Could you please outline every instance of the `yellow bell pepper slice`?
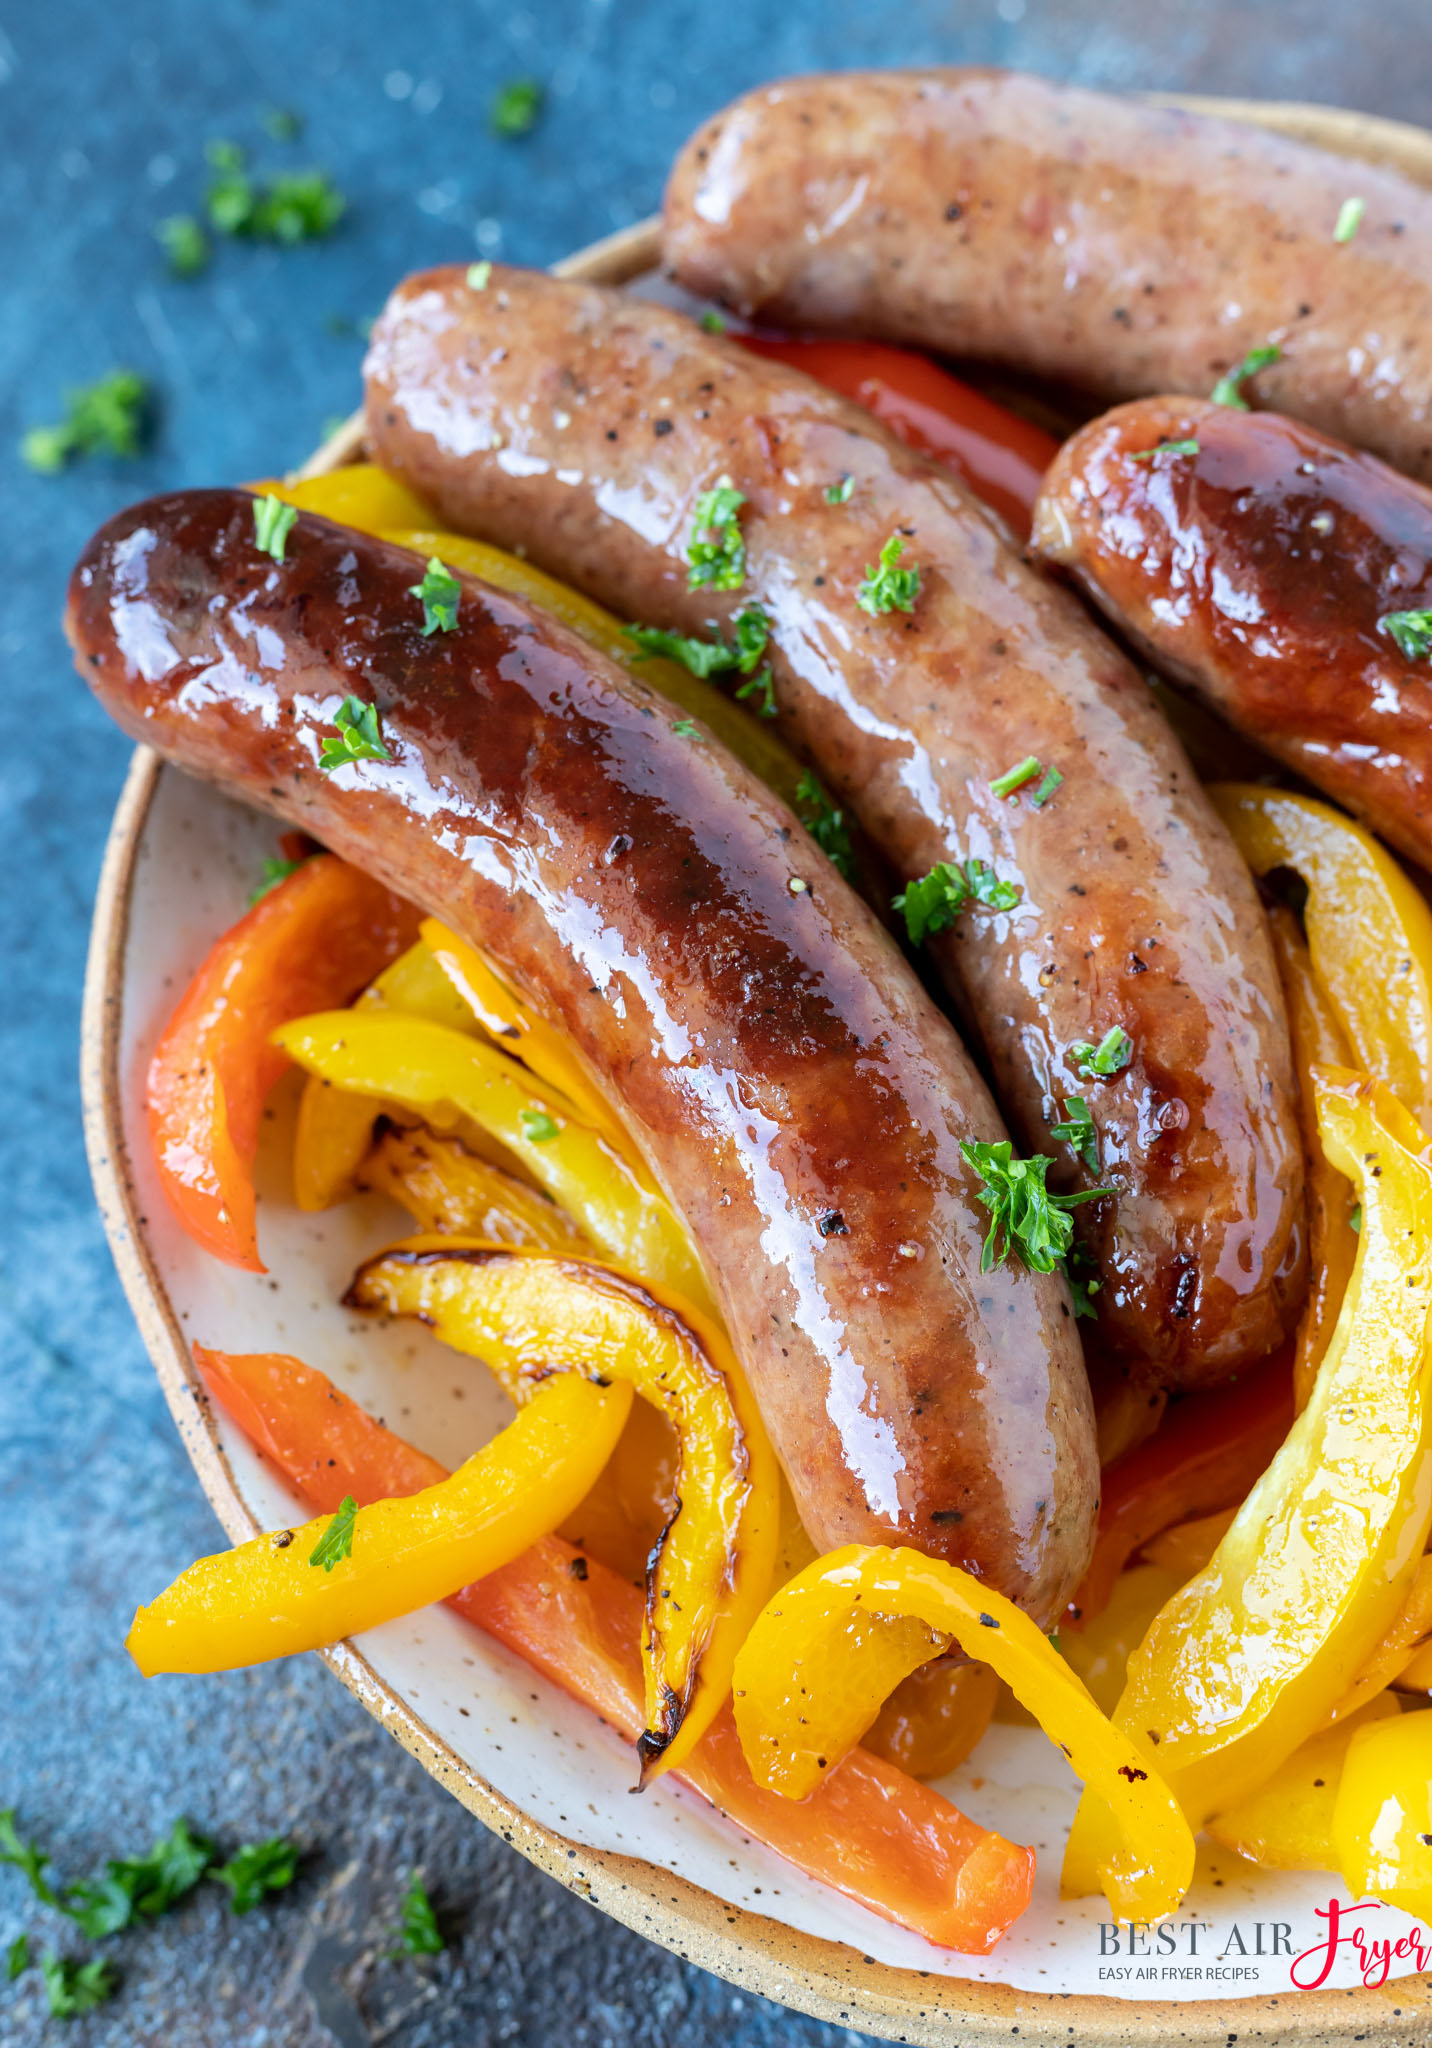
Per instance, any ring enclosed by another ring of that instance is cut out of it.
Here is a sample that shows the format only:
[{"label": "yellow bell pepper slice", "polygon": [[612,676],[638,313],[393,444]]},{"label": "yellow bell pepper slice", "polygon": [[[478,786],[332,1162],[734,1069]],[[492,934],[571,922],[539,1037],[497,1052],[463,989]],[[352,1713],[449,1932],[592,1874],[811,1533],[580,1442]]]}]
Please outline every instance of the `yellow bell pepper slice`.
[{"label": "yellow bell pepper slice", "polygon": [[1424,1640],[1416,1645],[1412,1655],[1392,1681],[1400,1692],[1411,1693],[1432,1692],[1432,1640]]},{"label": "yellow bell pepper slice", "polygon": [[1207,1566],[1237,1516],[1238,1508],[1231,1507],[1175,1525],[1144,1544],[1140,1553],[1144,1562],[1158,1566],[1181,1585]]},{"label": "yellow bell pepper slice", "polygon": [[1432,1132],[1432,911],[1398,864],[1370,834],[1325,803],[1283,790],[1231,783],[1211,786],[1208,793],[1253,872],[1261,877],[1282,866],[1296,871],[1309,888],[1304,920],[1315,973],[1330,999],[1359,1066],[1379,1080]]},{"label": "yellow bell pepper slice", "polygon": [[1384,1691],[1365,1704],[1356,1715],[1302,1744],[1267,1780],[1243,1800],[1216,1815],[1205,1824],[1210,1839],[1262,1867],[1290,1870],[1327,1871],[1336,1866],[1332,1835],[1334,1807],[1348,1749],[1360,1728],[1400,1714],[1396,1699]]},{"label": "yellow bell pepper slice", "polygon": [[1313,1071],[1317,1066],[1350,1068],[1355,1063],[1338,1015],[1314,971],[1309,947],[1291,911],[1278,905],[1270,917],[1270,930],[1289,1023],[1307,1162],[1310,1288],[1298,1328],[1294,1366],[1295,1410],[1305,1407],[1333,1332],[1355,1259],[1354,1198],[1350,1182],[1324,1153],[1318,1141],[1317,1107]]},{"label": "yellow bell pepper slice", "polygon": [[284,1025],[274,1039],[300,1066],[346,1090],[383,1098],[429,1122],[448,1116],[466,1118],[498,1139],[604,1254],[658,1286],[671,1289],[704,1313],[712,1313],[710,1291],[685,1227],[664,1197],[640,1180],[630,1165],[595,1132],[569,1116],[564,1105],[514,1061],[478,1039],[414,1017],[359,1009],[317,1013]]},{"label": "yellow bell pepper slice", "polygon": [[1184,1582],[1182,1578],[1155,1563],[1145,1562],[1124,1570],[1115,1582],[1106,1606],[1076,1628],[1061,1629],[1057,1648],[1105,1714],[1113,1715],[1124,1688],[1128,1662],[1156,1615]]},{"label": "yellow bell pepper slice", "polygon": [[[1156,1746],[1160,1767],[1195,1827],[1213,1811],[1246,1797],[1319,1727],[1405,1607],[1432,1519],[1432,1361],[1427,1337],[1432,1288],[1432,1170],[1419,1154],[1423,1135],[1409,1114],[1381,1084],[1338,1069],[1316,1075],[1321,1140],[1332,1161],[1359,1187],[1364,1217],[1352,1280],[1312,1398],[1205,1569],[1167,1604],[1132,1657],[1116,1721]],[[1084,1801],[1065,1856],[1065,1888],[1077,1894],[1096,1890],[1108,1819]]]},{"label": "yellow bell pepper slice", "polygon": [[1418,1562],[1414,1577],[1402,1606],[1385,1635],[1362,1666],[1353,1683],[1328,1716],[1333,1723],[1344,1721],[1391,1685],[1400,1681],[1432,1628],[1432,1557],[1424,1556]]},{"label": "yellow bell pepper slice", "polygon": [[[509,1562],[556,1528],[593,1484],[621,1434],[632,1398],[631,1388],[562,1374],[535,1388],[512,1423],[447,1479],[421,1492],[263,1535],[191,1565],[154,1603],[138,1610],[126,1644],[143,1675],[232,1669],[331,1644],[450,1596],[467,1584]],[[323,1562],[324,1543],[337,1560]]]},{"label": "yellow bell pepper slice", "polygon": [[1336,1865],[1355,1900],[1369,1895],[1403,1909],[1425,1923],[1432,1918],[1432,1713],[1421,1711],[1390,1717],[1359,1728],[1349,1743],[1335,1802],[1331,1832]]},{"label": "yellow bell pepper slice", "polygon": [[563,1367],[628,1382],[667,1415],[678,1437],[676,1509],[648,1564],[645,1638],[646,1727],[638,1745],[644,1782],[686,1757],[728,1695],[736,1650],[771,1589],[780,1521],[779,1468],[752,1398],[721,1330],[682,1304],[679,1310],[612,1269],[567,1258],[463,1241],[418,1238],[363,1264],[344,1300],[348,1307],[419,1318],[453,1348],[483,1359],[514,1394],[534,1378]]},{"label": "yellow bell pepper slice", "polygon": [[428,1234],[461,1235],[505,1243],[580,1253],[590,1246],[563,1211],[548,1198],[469,1151],[460,1139],[442,1136],[421,1128],[389,1128],[385,1130],[357,1169],[354,1180],[361,1189],[386,1195],[408,1211],[419,1230]]},{"label": "yellow bell pepper slice", "polygon": [[644,1177],[646,1170],[633,1151],[632,1142],[598,1090],[580,1068],[562,1034],[536,1015],[509,987],[482,951],[466,943],[433,917],[420,926],[423,944],[446,978],[452,990],[496,1041],[566,1099],[577,1116],[615,1144]]},{"label": "yellow bell pepper slice", "polygon": [[410,489],[376,465],[360,461],[323,475],[291,482],[264,480],[248,486],[257,494],[271,494],[296,507],[365,532],[378,533],[390,528],[425,528],[433,524],[434,512]]},{"label": "yellow bell pepper slice", "polygon": [[805,1798],[855,1745],[896,1683],[955,1643],[1002,1678],[1067,1758],[1106,1813],[1108,1846],[1102,1875],[1111,1907],[1119,1918],[1150,1922],[1175,1909],[1193,1874],[1194,1842],[1189,1827],[1141,1739],[1112,1725],[1050,1642],[1021,1610],[958,1568],[908,1549],[850,1545],[818,1560],[775,1594],[752,1629],[736,1660],[733,1699],[742,1748],[758,1783],[791,1799]]}]

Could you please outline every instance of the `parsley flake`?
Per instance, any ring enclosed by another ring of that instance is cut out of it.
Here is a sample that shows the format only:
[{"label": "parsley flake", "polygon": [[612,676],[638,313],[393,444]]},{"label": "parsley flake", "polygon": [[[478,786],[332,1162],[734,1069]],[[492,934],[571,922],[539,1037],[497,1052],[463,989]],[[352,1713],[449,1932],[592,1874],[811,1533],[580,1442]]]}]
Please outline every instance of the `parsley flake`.
[{"label": "parsley flake", "polygon": [[423,636],[428,637],[439,631],[448,632],[456,630],[461,584],[436,555],[428,559],[424,576],[419,584],[409,587],[409,593],[421,601],[424,608]]},{"label": "parsley flake", "polygon": [[746,567],[746,546],[736,514],[747,501],[745,494],[735,488],[729,476],[721,476],[714,487],[697,497],[690,539],[686,550],[689,588],[738,589],[744,580]]},{"label": "parsley flake", "polygon": [[802,823],[842,876],[850,880],[854,866],[854,852],[843,810],[836,807],[812,771],[807,768],[802,773],[795,792],[797,813]]},{"label": "parsley flake", "polygon": [[30,1959],[28,1936],[23,1932],[10,1943],[6,1953],[6,1971],[7,1981],[13,1982],[28,1968]]},{"label": "parsley flake", "polygon": [[1346,199],[1342,202],[1333,233],[1334,244],[1346,244],[1354,239],[1362,222],[1366,209],[1366,203],[1363,198],[1354,196]]},{"label": "parsley flake", "polygon": [[304,864],[303,858],[291,859],[279,856],[268,856],[262,862],[260,883],[248,896],[248,907],[252,907]]},{"label": "parsley flake", "polygon": [[491,104],[490,119],[493,132],[504,139],[516,139],[526,135],[534,128],[542,110],[544,91],[541,83],[531,78],[517,78],[499,87]]},{"label": "parsley flake", "polygon": [[738,701],[758,696],[757,715],[763,718],[772,718],[777,715],[778,707],[776,703],[772,671],[769,665],[765,665],[734,692]]},{"label": "parsley flake", "polygon": [[[259,1904],[266,1893],[284,1889],[294,1881],[298,1871],[300,1856],[298,1846],[279,1835],[263,1841],[242,1846],[228,1862],[214,1867],[209,1874],[229,1892],[231,1909],[236,1914],[245,1914]],[[353,1504],[348,1498],[338,1512]]]},{"label": "parsley flake", "polygon": [[401,1928],[403,1949],[411,1955],[433,1955],[442,1952],[446,1945],[437,1921],[433,1905],[417,1871],[412,1874],[403,1899]]},{"label": "parsley flake", "polygon": [[172,215],[159,221],[154,233],[167,260],[170,271],[176,277],[193,277],[205,268],[210,258],[210,245],[201,225],[195,215]]},{"label": "parsley flake", "polygon": [[912,611],[920,586],[920,571],[917,565],[902,569],[896,566],[904,550],[904,542],[899,534],[893,534],[880,551],[878,566],[867,565],[866,574],[856,591],[856,603],[871,616],[880,616],[897,609],[908,613]]},{"label": "parsley flake", "polygon": [[699,729],[695,721],[688,717],[676,721],[671,728],[673,736],[683,739],[699,739]]},{"label": "parsley flake", "polygon": [[266,493],[262,498],[253,499],[253,510],[256,548],[270,556],[276,564],[284,564],[286,557],[286,542],[298,516],[297,508],[272,493]]},{"label": "parsley flake", "polygon": [[485,291],[491,278],[493,267],[491,260],[484,260],[468,265],[466,280],[468,287],[477,292]]},{"label": "parsley flake", "polygon": [[1173,456],[1196,456],[1200,451],[1200,443],[1195,437],[1161,441],[1154,447],[1132,453],[1129,460],[1140,463],[1153,463],[1158,456],[1165,454]]},{"label": "parsley flake", "polygon": [[854,488],[854,476],[847,472],[840,480],[825,487],[824,494],[825,501],[831,505],[845,504],[850,498]]},{"label": "parsley flake", "polygon": [[926,875],[910,883],[904,891],[892,899],[892,907],[903,913],[910,942],[918,946],[926,936],[950,927],[968,902],[972,901],[1001,912],[1016,907],[1022,895],[1017,886],[999,878],[989,864],[973,857],[962,866],[944,862],[936,863]]},{"label": "parsley flake", "polygon": [[1355,1234],[1360,1235],[1362,1226],[1362,1204],[1355,1204],[1349,1215],[1349,1226]]},{"label": "parsley flake", "polygon": [[1064,776],[1057,768],[1051,767],[1045,773],[1038,787],[1032,794],[1030,800],[1034,808],[1042,808],[1052,797],[1065,780]]},{"label": "parsley flake", "polygon": [[1246,411],[1250,408],[1242,394],[1243,385],[1260,372],[1281,359],[1281,349],[1276,345],[1270,344],[1252,349],[1234,369],[1218,380],[1210,395],[1212,402]]},{"label": "parsley flake", "polygon": [[532,1143],[547,1143],[559,1136],[560,1127],[554,1118],[544,1110],[528,1108],[521,1111],[520,1118],[524,1136]]},{"label": "parsley flake", "polygon": [[65,396],[65,417],[59,425],[32,428],[21,438],[20,453],[27,466],[41,474],[58,474],[70,460],[103,452],[128,459],[139,452],[144,435],[147,384],[135,371],[117,368],[90,386],[69,390]]},{"label": "parsley flake", "polygon": [[1065,1269],[1076,1319],[1097,1319],[1097,1309],[1092,1298],[1101,1290],[1102,1282],[1093,1276],[1097,1271],[1097,1260],[1086,1246],[1074,1245],[1066,1257]]},{"label": "parsley flake", "polygon": [[1122,1027],[1116,1025],[1110,1028],[1097,1047],[1086,1041],[1075,1041],[1069,1049],[1083,1079],[1111,1078],[1126,1068],[1134,1055],[1134,1042]]},{"label": "parsley flake", "polygon": [[391,761],[393,757],[384,743],[376,706],[350,695],[344,701],[334,718],[337,737],[325,738],[321,745],[318,765],[323,772],[330,773],[345,765],[365,759]]},{"label": "parsley flake", "polygon": [[110,2000],[118,1989],[119,1977],[114,1965],[105,1958],[95,1958],[82,1963],[74,1959],[50,1955],[42,1958],[40,1966],[44,1982],[49,2013],[55,2017],[70,2018],[91,2012]]},{"label": "parsley flake", "polygon": [[[320,1567],[329,1574],[338,1563],[349,1559],[352,1554],[357,1512],[357,1502],[352,1495],[345,1495],[333,1517],[309,1557],[309,1566]],[[221,1872],[216,1871],[214,1875],[224,1882]]]},{"label": "parsley flake", "polygon": [[1111,1192],[1104,1187],[1067,1195],[1050,1194],[1045,1180],[1052,1160],[1044,1155],[1016,1160],[1010,1140],[995,1142],[963,1141],[960,1152],[982,1180],[976,1198],[991,1211],[991,1223],[982,1249],[981,1271],[986,1272],[1003,1263],[1012,1251],[1028,1270],[1048,1273],[1057,1269],[1071,1247],[1073,1235],[1071,1208]]},{"label": "parsley flake", "polygon": [[708,308],[702,312],[699,323],[704,332],[711,334],[724,333],[727,329],[727,322],[721,313],[714,309]]},{"label": "parsley flake", "polygon": [[1086,1102],[1081,1098],[1064,1098],[1064,1108],[1067,1120],[1051,1127],[1051,1137],[1068,1141],[1076,1153],[1091,1172],[1099,1172],[1097,1136],[1092,1115]]},{"label": "parsley flake", "polygon": [[1405,658],[1409,660],[1425,659],[1432,655],[1432,609],[1414,609],[1386,614],[1378,619],[1378,629],[1390,635]]},{"label": "parsley flake", "polygon": [[1042,771],[1040,761],[1035,756],[1027,756],[1013,767],[991,781],[990,788],[993,794],[1000,799],[1010,797],[1026,783],[1039,777]]}]

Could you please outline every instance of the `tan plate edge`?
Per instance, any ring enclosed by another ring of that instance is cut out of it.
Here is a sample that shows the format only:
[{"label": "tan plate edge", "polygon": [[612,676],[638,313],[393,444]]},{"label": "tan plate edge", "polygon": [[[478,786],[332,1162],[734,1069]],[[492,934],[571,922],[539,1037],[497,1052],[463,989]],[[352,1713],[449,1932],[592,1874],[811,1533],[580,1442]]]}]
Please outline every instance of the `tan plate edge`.
[{"label": "tan plate edge", "polygon": [[[357,1650],[342,1645],[321,1655],[353,1694],[470,1811],[540,1868],[626,1926],[733,1983],[817,2017],[930,2048],[974,2048],[1011,2041],[1078,2042],[1080,2048],[1222,2048],[1231,2037],[1266,2048],[1347,2048],[1366,2040],[1397,2048],[1432,2048],[1432,1995],[1428,1979],[1403,1979],[1382,1990],[1297,1993],[1220,2001],[1134,2001],[1026,1992],[880,1965],[853,1950],[737,1907],[642,1859],[590,1850],[529,1819],[429,1730]],[[200,1483],[233,1542],[256,1532],[219,1445],[177,1318],[145,1245],[122,1130],[118,1063],[125,949],[135,862],[162,766],[155,754],[137,748],[110,829],[94,909],[82,1012],[80,1069],[86,1144],[97,1202],[121,1281]],[[1432,186],[1432,133],[1380,117],[1309,105],[1148,94],[1149,99],[1276,130],[1346,155],[1378,161]],[[656,217],[614,233],[552,267],[561,276],[620,285],[653,266],[660,242]],[[328,473],[360,455],[364,421],[359,410],[295,474],[305,478]]]}]

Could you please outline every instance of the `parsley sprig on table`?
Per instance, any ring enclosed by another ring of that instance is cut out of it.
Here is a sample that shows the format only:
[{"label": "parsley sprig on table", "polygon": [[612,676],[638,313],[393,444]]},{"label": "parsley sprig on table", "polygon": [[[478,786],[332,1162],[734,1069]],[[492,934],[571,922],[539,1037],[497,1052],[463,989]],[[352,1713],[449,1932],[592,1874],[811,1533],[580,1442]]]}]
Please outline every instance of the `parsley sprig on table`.
[{"label": "parsley sprig on table", "polygon": [[433,1955],[442,1952],[446,1946],[431,1900],[419,1874],[414,1870],[403,1898],[401,1932],[403,1950],[412,1955]]},{"label": "parsley sprig on table", "polygon": [[213,1865],[208,1874],[228,1891],[231,1908],[235,1914],[245,1914],[258,1905],[266,1894],[287,1888],[297,1876],[301,1854],[296,1844],[279,1835],[262,1841],[244,1845],[226,1863]]},{"label": "parsley sprig on table", "polygon": [[109,1860],[101,1877],[69,1887],[62,1908],[89,1938],[100,1939],[140,1920],[154,1920],[196,1887],[215,1859],[215,1846],[208,1838],[195,1834],[182,1816],[145,1857]]},{"label": "parsley sprig on table", "polygon": [[206,152],[213,174],[205,196],[205,211],[210,226],[219,234],[292,246],[329,235],[347,210],[344,197],[324,171],[311,168],[256,177],[247,171],[245,153],[237,143],[221,140],[209,143]]},{"label": "parsley sprig on table", "polygon": [[982,1180],[976,1197],[991,1213],[991,1223],[982,1249],[981,1271],[988,1272],[1012,1254],[1030,1271],[1045,1273],[1056,1270],[1069,1253],[1074,1235],[1070,1209],[1112,1192],[1103,1187],[1066,1195],[1049,1193],[1046,1183],[1047,1171],[1054,1162],[1044,1154],[1021,1160],[1014,1157],[1010,1140],[995,1142],[963,1141],[960,1152]]},{"label": "parsley sprig on table", "polygon": [[526,77],[512,79],[498,88],[491,105],[490,118],[493,131],[504,139],[517,139],[531,132],[540,117],[544,100],[544,89],[539,81]]},{"label": "parsley sprig on table", "polygon": [[95,1958],[82,1962],[72,1958],[48,1955],[41,1960],[40,1967],[45,1987],[48,2009],[51,2016],[63,2018],[77,2017],[95,2010],[113,1997],[119,1986],[119,1976],[114,1966],[107,1958]]},{"label": "parsley sprig on table", "polygon": [[128,369],[115,369],[89,386],[71,389],[65,393],[65,417],[59,424],[30,428],[21,439],[21,457],[28,467],[41,474],[57,474],[73,459],[104,453],[126,458],[137,455],[144,437],[148,388],[140,374]]}]

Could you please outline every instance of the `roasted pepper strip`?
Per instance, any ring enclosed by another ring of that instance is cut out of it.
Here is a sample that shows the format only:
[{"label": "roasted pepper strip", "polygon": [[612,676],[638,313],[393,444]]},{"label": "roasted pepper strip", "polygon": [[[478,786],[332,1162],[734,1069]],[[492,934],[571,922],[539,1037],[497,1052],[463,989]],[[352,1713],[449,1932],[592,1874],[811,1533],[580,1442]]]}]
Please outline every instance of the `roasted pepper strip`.
[{"label": "roasted pepper strip", "polygon": [[1432,1713],[1414,1712],[1359,1727],[1349,1743],[1334,1806],[1331,1833],[1336,1865],[1354,1899],[1372,1895],[1425,1921],[1432,1919]]},{"label": "roasted pepper strip", "polygon": [[264,1098],[289,1061],[270,1039],[275,1026],[310,1009],[346,1001],[416,936],[418,912],[358,870],[328,854],[320,853],[263,896],[212,948],[168,1022],[150,1063],[147,1082],[147,1123],[161,1182],[179,1221],[194,1240],[225,1262],[256,1273],[266,1270],[257,1252],[253,1170]]},{"label": "roasted pepper strip", "polygon": [[579,1253],[590,1247],[562,1210],[546,1197],[468,1151],[459,1139],[440,1136],[421,1128],[401,1129],[391,1126],[382,1131],[355,1174],[356,1184],[363,1190],[385,1194],[407,1209],[419,1231]]},{"label": "roasted pepper strip", "polygon": [[1337,1867],[1332,1835],[1334,1807],[1349,1745],[1360,1728],[1399,1714],[1396,1698],[1384,1692],[1367,1702],[1356,1715],[1304,1743],[1249,1796],[1209,1819],[1205,1828],[1210,1838],[1259,1866],[1289,1870],[1329,1871]]},{"label": "roasted pepper strip", "polygon": [[1386,1635],[1364,1662],[1352,1684],[1336,1703],[1327,1718],[1335,1724],[1350,1717],[1403,1676],[1432,1627],[1432,1558],[1424,1555],[1418,1562],[1410,1588]]},{"label": "roasted pepper strip", "polygon": [[643,1646],[647,1675],[647,1720],[638,1746],[646,1779],[687,1755],[726,1697],[737,1647],[769,1592],[775,1561],[780,1509],[779,1472],[765,1430],[719,1327],[682,1306],[679,1313],[638,1283],[607,1268],[573,1259],[447,1239],[415,1239],[362,1265],[344,1301],[348,1307],[420,1318],[444,1342],[485,1361],[515,1396],[536,1376],[564,1368],[627,1381],[668,1416],[678,1438],[677,1508],[647,1567],[647,1620]]},{"label": "roasted pepper strip", "polygon": [[1193,1874],[1194,1838],[1144,1743],[1108,1722],[1080,1681],[1027,1615],[960,1569],[910,1550],[850,1545],[817,1561],[776,1593],[752,1629],[736,1661],[732,1698],[743,1748],[756,1780],[792,1799],[805,1798],[852,1747],[896,1683],[953,1643],[997,1672],[1086,1782],[1086,1799],[1099,1802],[1107,1823],[1101,1875],[1110,1904],[1118,1918],[1150,1922],[1175,1909]]},{"label": "roasted pepper strip", "polygon": [[[986,1953],[1029,1903],[1034,1854],[974,1825],[943,1797],[857,1748],[805,1802],[791,1802],[757,1786],[744,1762],[729,1703],[675,1774],[706,1798],[740,1831],[775,1850],[807,1875],[936,1944],[965,1953]],[[643,1602],[637,1588],[556,1538],[544,1538],[519,1558],[453,1597],[453,1608],[633,1741],[643,1728],[643,1678],[638,1648]],[[332,1513],[349,1492],[360,1501],[416,1490],[442,1479],[445,1469],[376,1422],[321,1374],[282,1356],[232,1357],[195,1350],[211,1394],[314,1507]]]},{"label": "roasted pepper strip", "polygon": [[1299,1411],[1306,1404],[1337,1319],[1355,1258],[1354,1202],[1351,1184],[1327,1157],[1318,1141],[1316,1092],[1312,1076],[1314,1067],[1351,1067],[1354,1060],[1335,1009],[1314,972],[1309,948],[1290,909],[1277,905],[1270,918],[1271,935],[1288,1017],[1304,1134],[1311,1279],[1308,1298],[1298,1327],[1294,1368],[1294,1400]]},{"label": "roasted pepper strip", "polygon": [[1157,1433],[1108,1467],[1103,1474],[1098,1532],[1093,1560],[1071,1603],[1069,1621],[1075,1625],[1098,1614],[1107,1603],[1117,1578],[1135,1552],[1168,1526],[1240,1502],[1283,1442],[1293,1417],[1290,1359],[1286,1347],[1240,1375],[1238,1382],[1171,1403]]},{"label": "roasted pepper strip", "polygon": [[[1384,1086],[1341,1070],[1318,1071],[1319,1126],[1328,1155],[1361,1191],[1363,1223],[1352,1281],[1311,1400],[1209,1563],[1161,1612],[1133,1657],[1116,1721],[1156,1745],[1160,1766],[1194,1825],[1247,1795],[1321,1725],[1403,1609],[1424,1548],[1432,1509],[1426,1475],[1432,1444],[1432,1368],[1427,1323],[1432,1301],[1432,1171],[1418,1153],[1423,1142],[1419,1127]],[[1082,1803],[1066,1854],[1065,1885],[1073,1892],[1093,1892],[1108,1822]]]},{"label": "roasted pepper strip", "polygon": [[631,1401],[631,1389],[563,1374],[525,1390],[529,1398],[511,1424],[450,1476],[406,1498],[380,1500],[342,1516],[352,1527],[336,1561],[323,1562],[321,1548],[338,1518],[322,1517],[299,1528],[275,1531],[193,1564],[154,1602],[137,1613],[126,1643],[141,1673],[204,1672],[243,1667],[336,1642],[440,1600],[520,1554],[570,1513],[594,1481],[618,1439]]},{"label": "roasted pepper strip", "polygon": [[373,463],[354,463],[320,476],[290,482],[269,479],[250,486],[257,494],[271,494],[302,509],[366,532],[378,532],[386,528],[429,526],[434,516],[430,508],[407,487]]},{"label": "roasted pepper strip", "polygon": [[358,1010],[321,1013],[297,1019],[276,1036],[285,1051],[308,1070],[349,1091],[381,1097],[427,1120],[446,1112],[467,1117],[497,1138],[607,1256],[658,1285],[670,1288],[704,1312],[710,1312],[710,1292],[685,1227],[662,1195],[655,1191],[589,1127],[571,1119],[556,1098],[512,1060],[481,1041],[421,1019]]},{"label": "roasted pepper strip", "polygon": [[1432,1133],[1432,912],[1398,864],[1371,835],[1325,803],[1286,791],[1231,783],[1211,786],[1208,793],[1254,873],[1261,877],[1279,868],[1292,868],[1309,888],[1304,919],[1314,970],[1351,1045],[1357,1065],[1383,1083]]}]

